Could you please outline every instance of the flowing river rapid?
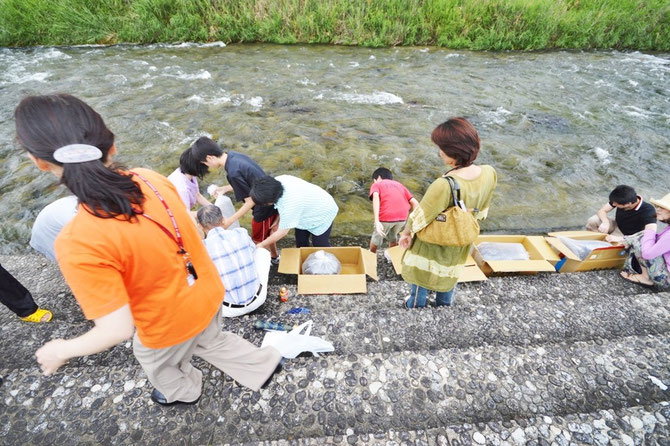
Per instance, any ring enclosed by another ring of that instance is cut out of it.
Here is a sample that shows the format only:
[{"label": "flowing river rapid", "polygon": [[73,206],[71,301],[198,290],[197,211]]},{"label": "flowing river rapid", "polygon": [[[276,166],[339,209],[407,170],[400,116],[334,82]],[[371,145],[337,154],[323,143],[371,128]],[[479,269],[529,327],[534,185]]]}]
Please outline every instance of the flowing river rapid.
[{"label": "flowing river rapid", "polygon": [[[24,95],[66,92],[81,97],[98,111],[115,134],[119,151],[115,160],[131,167],[148,167],[167,175],[178,166],[179,155],[200,135],[209,135],[223,146],[252,156],[270,175],[293,174],[319,185],[334,196],[340,208],[333,235],[368,235],[372,229],[372,207],[367,195],[372,171],[381,165],[389,168],[418,198],[444,167],[429,136],[435,125],[452,116],[466,116],[478,130],[483,143],[477,163],[494,165],[498,172],[498,185],[484,231],[542,232],[552,228],[578,227],[606,201],[610,190],[618,184],[631,184],[645,197],[660,197],[670,191],[670,54],[621,53],[616,51],[519,53],[466,52],[432,48],[396,48],[376,49],[328,46],[214,45],[173,45],[0,49],[0,254],[26,252],[32,223],[43,206],[68,193],[51,175],[38,171],[15,141],[13,110]],[[225,184],[225,173],[217,171],[200,183],[203,194],[210,183]]]}]

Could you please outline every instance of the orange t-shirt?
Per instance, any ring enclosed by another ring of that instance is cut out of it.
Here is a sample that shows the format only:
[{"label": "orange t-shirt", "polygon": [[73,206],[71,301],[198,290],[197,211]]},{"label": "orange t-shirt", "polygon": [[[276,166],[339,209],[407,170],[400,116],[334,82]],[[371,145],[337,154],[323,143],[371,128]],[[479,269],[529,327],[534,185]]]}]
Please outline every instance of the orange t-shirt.
[{"label": "orange t-shirt", "polygon": [[[158,349],[176,345],[190,339],[205,329],[220,307],[225,291],[215,266],[211,260],[192,220],[175,188],[165,177],[146,169],[133,169],[145,178],[159,191],[175,216],[186,249],[198,276],[192,286],[188,284],[185,263],[176,243],[153,222],[142,216],[133,221],[96,217],[80,205],[77,214],[63,229],[55,241],[56,256],[61,270],[65,278],[87,319],[101,318],[129,303],[139,339],[146,347]],[[145,197],[144,212],[159,222],[174,235],[174,228],[165,208],[152,190],[136,176],[132,178],[139,184]]]}]

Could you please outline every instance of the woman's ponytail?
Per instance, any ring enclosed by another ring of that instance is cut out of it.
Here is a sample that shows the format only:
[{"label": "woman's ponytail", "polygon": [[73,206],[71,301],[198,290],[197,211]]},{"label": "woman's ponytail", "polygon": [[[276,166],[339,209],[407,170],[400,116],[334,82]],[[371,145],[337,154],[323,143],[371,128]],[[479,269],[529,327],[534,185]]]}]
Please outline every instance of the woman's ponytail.
[{"label": "woman's ponytail", "polygon": [[[66,185],[85,207],[88,211],[101,218],[112,218],[121,216],[128,220],[133,218],[141,208],[144,198],[140,188],[120,166],[106,166],[110,150],[114,145],[114,135],[106,126],[101,116],[87,104],[74,96],[63,94],[44,96],[31,96],[22,100],[15,110],[15,119],[18,140],[30,154],[37,158],[63,167],[61,182]],[[91,146],[94,154],[98,148],[97,156],[80,160],[55,160],[54,153],[59,149],[76,144]]]},{"label": "woman's ponytail", "polygon": [[132,179],[131,175],[123,172],[123,168],[118,165],[106,166],[99,160],[81,163],[63,164],[63,173],[61,181],[79,200],[89,212],[100,218],[110,218],[121,216],[126,220],[131,220],[140,211],[144,198],[140,188]]}]

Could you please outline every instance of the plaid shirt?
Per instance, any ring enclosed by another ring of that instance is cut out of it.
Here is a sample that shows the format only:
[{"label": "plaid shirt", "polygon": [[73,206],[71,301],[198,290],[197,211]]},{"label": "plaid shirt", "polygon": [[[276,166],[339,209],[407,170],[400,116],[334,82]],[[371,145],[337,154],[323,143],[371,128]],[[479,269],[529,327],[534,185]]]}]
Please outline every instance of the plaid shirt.
[{"label": "plaid shirt", "polygon": [[216,227],[209,231],[204,242],[209,254],[217,269],[226,291],[224,301],[233,304],[244,305],[252,299],[258,290],[260,284],[254,260],[254,255],[256,247],[245,228],[238,228],[226,230],[221,227]]}]

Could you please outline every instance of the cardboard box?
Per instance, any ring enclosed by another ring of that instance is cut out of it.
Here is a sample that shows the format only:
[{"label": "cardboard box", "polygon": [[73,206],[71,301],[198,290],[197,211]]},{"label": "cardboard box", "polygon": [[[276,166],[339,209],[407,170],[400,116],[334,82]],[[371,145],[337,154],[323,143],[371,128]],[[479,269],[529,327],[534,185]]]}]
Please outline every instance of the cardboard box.
[{"label": "cardboard box", "polygon": [[[466,282],[481,281],[487,280],[486,276],[476,264],[475,260],[473,259],[471,255],[468,255],[465,266],[458,280],[458,283]],[[400,275],[402,271],[402,265],[401,261],[405,248],[398,246],[388,249],[395,272]]]},{"label": "cardboard box", "polygon": [[547,242],[559,253],[562,260],[558,267],[559,272],[571,272],[618,268],[622,267],[627,256],[627,252],[623,245],[616,243],[611,243],[611,247],[605,247],[592,250],[583,261],[556,237],[565,237],[578,240],[605,240],[606,234],[599,233],[588,231],[564,231],[562,232],[550,232],[546,238]]},{"label": "cardboard box", "polygon": [[[560,260],[558,256],[551,248],[542,236],[504,235],[480,235],[475,242],[472,255],[479,268],[487,275],[506,273],[519,273],[532,274],[545,271],[550,272],[555,272],[555,268],[550,261],[558,262]],[[511,243],[521,243],[529,254],[530,260],[495,260],[488,261],[484,260],[477,247],[482,242]]]},{"label": "cardboard box", "polygon": [[[366,275],[378,281],[377,268],[377,255],[367,250],[359,247],[307,247],[303,248],[282,248],[278,272],[285,274],[298,274],[298,294],[338,294],[367,293]],[[342,273],[335,275],[308,275],[302,274],[302,264],[308,256],[318,250],[322,250],[334,254],[342,264]]]}]

